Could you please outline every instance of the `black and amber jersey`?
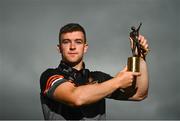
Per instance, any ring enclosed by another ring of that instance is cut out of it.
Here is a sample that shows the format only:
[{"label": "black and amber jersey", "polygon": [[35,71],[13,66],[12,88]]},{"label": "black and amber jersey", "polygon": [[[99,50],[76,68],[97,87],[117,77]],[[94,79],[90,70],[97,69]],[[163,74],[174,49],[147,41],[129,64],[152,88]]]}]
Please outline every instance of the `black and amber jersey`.
[{"label": "black and amber jersey", "polygon": [[[40,92],[41,97],[41,101],[44,117],[45,119],[56,120],[54,119],[71,120],[77,120],[88,119],[92,120],[93,119],[101,119],[101,120],[105,119],[105,99],[99,100],[98,102],[88,105],[80,107],[72,107],[67,105],[60,102],[55,101],[53,98],[53,94],[56,88],[61,84],[67,81],[71,81],[73,83],[77,86],[82,85],[89,83],[95,83],[93,82],[100,83],[106,81],[112,78],[111,76],[105,73],[98,71],[91,72],[87,69],[83,69],[79,71],[76,70],[70,67],[70,66],[63,62],[62,61],[58,67],[59,68],[52,69],[48,69],[44,72],[42,74],[40,80],[41,94]],[[111,98],[121,100],[125,100],[128,98],[121,91],[117,90],[107,98]]]}]

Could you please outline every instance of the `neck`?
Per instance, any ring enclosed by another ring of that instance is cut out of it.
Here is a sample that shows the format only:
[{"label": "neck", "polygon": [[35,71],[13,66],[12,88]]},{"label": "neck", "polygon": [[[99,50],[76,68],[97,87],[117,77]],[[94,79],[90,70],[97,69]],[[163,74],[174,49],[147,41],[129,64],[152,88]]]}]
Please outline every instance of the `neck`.
[{"label": "neck", "polygon": [[73,68],[79,71],[80,70],[84,68],[83,65],[83,61],[72,63],[65,61],[64,62]]},{"label": "neck", "polygon": [[83,69],[83,62],[82,61],[80,62],[79,63],[72,66],[73,68],[79,71],[79,70]]}]

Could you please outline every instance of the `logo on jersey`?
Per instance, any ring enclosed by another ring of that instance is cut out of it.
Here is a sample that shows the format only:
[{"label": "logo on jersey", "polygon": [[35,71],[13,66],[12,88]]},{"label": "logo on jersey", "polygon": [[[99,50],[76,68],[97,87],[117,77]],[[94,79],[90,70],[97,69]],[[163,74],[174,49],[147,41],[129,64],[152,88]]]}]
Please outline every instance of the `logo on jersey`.
[{"label": "logo on jersey", "polygon": [[65,76],[59,75],[54,75],[50,77],[49,77],[46,83],[46,87],[44,93],[44,94],[47,93],[48,90],[57,82],[65,78],[63,77]]}]

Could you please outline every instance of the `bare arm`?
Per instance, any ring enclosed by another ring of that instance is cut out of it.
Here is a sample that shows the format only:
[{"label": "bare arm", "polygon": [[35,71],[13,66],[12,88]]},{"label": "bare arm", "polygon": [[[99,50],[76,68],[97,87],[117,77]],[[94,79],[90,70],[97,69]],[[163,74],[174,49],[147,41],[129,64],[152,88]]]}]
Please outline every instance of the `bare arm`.
[{"label": "bare arm", "polygon": [[143,61],[145,60],[141,58],[140,61],[140,71],[141,75],[137,77],[136,81],[136,85],[135,88],[137,88],[136,92],[133,96],[128,99],[132,100],[136,100],[139,101],[145,99],[147,97],[148,93],[148,88],[149,84],[148,79],[149,81],[148,76],[148,74],[147,65],[145,61]]},{"label": "bare arm", "polygon": [[55,89],[54,96],[53,96],[55,100],[59,101],[71,106],[80,106],[90,104],[96,102],[101,99],[107,96],[116,90],[120,88],[124,88],[128,87],[132,85],[132,80],[133,76],[139,76],[140,74],[141,73],[132,72],[128,72],[125,70],[123,70],[115,77],[114,78],[109,80],[102,83],[98,83],[85,85],[76,87],[73,83],[69,82],[64,82],[64,83],[60,85]]},{"label": "bare arm", "polygon": [[[142,57],[140,60],[140,72],[141,74],[138,78],[137,76],[135,88],[137,88],[136,92],[133,96],[128,99],[132,100],[138,100],[138,101],[142,100],[146,98],[148,94],[148,89],[149,83],[148,70],[146,61]],[[139,35],[139,41],[142,46],[145,50],[148,50],[148,45],[147,40],[143,37],[145,36]],[[131,41],[131,46],[132,48],[132,43],[133,43],[132,39],[130,39]]]}]

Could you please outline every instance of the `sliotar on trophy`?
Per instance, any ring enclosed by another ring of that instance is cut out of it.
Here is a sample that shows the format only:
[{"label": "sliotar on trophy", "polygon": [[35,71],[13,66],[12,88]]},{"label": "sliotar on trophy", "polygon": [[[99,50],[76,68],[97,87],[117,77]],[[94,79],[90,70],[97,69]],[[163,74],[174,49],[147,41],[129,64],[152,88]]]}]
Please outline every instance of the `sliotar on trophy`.
[{"label": "sliotar on trophy", "polygon": [[136,72],[140,72],[140,59],[141,57],[145,59],[146,54],[148,53],[149,49],[144,49],[139,42],[138,37],[139,39],[139,31],[142,24],[141,22],[139,26],[137,29],[133,26],[134,27],[131,27],[132,32],[131,30],[130,35],[130,36],[133,41],[132,52],[132,57],[128,57],[128,60],[127,65],[128,71]]}]

